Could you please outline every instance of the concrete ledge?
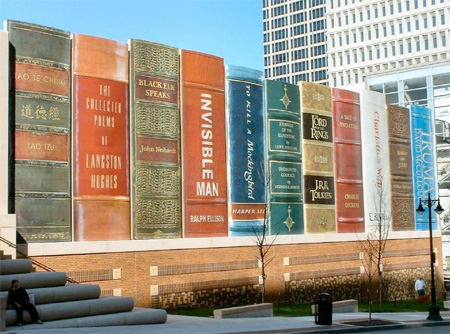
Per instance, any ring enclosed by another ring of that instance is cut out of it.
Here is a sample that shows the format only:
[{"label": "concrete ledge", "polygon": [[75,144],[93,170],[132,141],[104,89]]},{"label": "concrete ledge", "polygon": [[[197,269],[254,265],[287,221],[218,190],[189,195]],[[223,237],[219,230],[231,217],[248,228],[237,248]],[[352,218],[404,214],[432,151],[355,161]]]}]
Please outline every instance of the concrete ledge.
[{"label": "concrete ledge", "polygon": [[262,304],[256,304],[236,307],[214,310],[214,318],[232,318],[253,317],[273,317],[273,303],[264,303]]},{"label": "concrete ledge", "polygon": [[[350,300],[345,300],[333,302],[332,314],[333,313],[357,313],[358,311],[358,300],[354,299],[348,299]],[[318,312],[316,310],[317,304],[313,304],[311,307],[312,313],[315,314]]]},{"label": "concrete ledge", "polygon": [[444,300],[444,308],[449,309],[450,309],[450,300],[446,300],[445,302]]}]

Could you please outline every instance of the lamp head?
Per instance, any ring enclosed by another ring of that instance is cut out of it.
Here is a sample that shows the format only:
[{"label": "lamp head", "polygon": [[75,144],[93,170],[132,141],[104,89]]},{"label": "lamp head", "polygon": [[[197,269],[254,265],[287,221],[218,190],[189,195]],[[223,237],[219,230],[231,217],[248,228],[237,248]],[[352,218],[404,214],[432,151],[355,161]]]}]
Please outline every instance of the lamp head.
[{"label": "lamp head", "polygon": [[440,202],[438,199],[437,205],[435,209],[436,214],[440,215],[440,214],[444,212],[444,210],[440,204]]},{"label": "lamp head", "polygon": [[417,209],[416,208],[416,212],[420,215],[422,215],[425,211],[422,205],[422,202],[420,198],[419,201],[419,205]]}]

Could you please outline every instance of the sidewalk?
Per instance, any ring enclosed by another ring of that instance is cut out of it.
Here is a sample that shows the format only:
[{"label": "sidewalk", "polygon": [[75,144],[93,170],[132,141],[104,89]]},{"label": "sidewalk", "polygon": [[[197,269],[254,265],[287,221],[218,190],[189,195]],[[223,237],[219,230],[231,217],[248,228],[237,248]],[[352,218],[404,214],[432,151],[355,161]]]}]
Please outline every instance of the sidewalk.
[{"label": "sidewalk", "polygon": [[[238,333],[257,334],[280,333],[286,334],[293,333],[344,333],[359,332],[368,328],[345,324],[349,321],[368,320],[368,313],[338,313],[333,315],[333,324],[329,326],[316,325],[313,316],[299,317],[277,317],[255,318],[220,319],[169,315],[166,324],[145,325],[79,328],[51,328],[51,322],[43,325],[32,324],[22,327],[9,327],[5,334],[21,333],[38,334],[65,334],[69,333],[116,334],[159,334],[163,333],[202,334],[225,334]],[[403,328],[423,326],[448,326],[450,331],[450,311],[441,311],[441,315],[444,321],[435,322],[426,320],[428,312],[406,313],[372,313],[372,319],[389,321],[394,323],[388,328]],[[376,326],[372,329],[381,327]]]}]

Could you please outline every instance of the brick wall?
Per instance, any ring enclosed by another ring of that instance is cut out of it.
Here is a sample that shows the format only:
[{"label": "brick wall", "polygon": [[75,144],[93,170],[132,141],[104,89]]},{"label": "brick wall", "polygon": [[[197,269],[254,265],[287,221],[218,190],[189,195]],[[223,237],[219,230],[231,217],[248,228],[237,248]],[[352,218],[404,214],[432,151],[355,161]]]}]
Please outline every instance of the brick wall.
[{"label": "brick wall", "polygon": [[[260,273],[257,258],[257,248],[253,246],[147,251],[45,256],[34,256],[35,259],[58,271],[64,271],[80,282],[99,284],[104,294],[119,294],[134,297],[136,306],[169,308],[182,307],[210,307],[240,305],[258,302],[261,298]],[[268,255],[272,260],[267,268],[266,301],[280,302],[309,303],[315,299],[319,292],[329,292],[335,300],[365,297],[366,277],[362,274],[357,241],[343,242],[273,245]],[[384,273],[386,282],[385,287],[388,299],[394,300],[414,298],[414,282],[419,275],[429,279],[429,240],[425,238],[389,240],[385,254]],[[442,266],[437,266],[436,275],[438,296],[443,294],[442,283]]]}]

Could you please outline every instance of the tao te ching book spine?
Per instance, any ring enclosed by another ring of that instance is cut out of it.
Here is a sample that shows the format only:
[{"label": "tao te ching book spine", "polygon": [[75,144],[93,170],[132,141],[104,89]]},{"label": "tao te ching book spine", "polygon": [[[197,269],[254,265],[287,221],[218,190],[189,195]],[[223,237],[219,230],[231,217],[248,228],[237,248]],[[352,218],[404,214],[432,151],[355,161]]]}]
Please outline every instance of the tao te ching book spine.
[{"label": "tao te ching book spine", "polygon": [[[438,196],[436,162],[436,158],[435,154],[436,150],[435,144],[434,113],[428,108],[415,105],[410,106],[411,118],[411,131],[412,151],[413,171],[414,201],[416,206],[420,199],[426,201],[429,193],[432,199],[437,199]],[[415,230],[429,230],[429,221],[428,214],[420,215],[416,212],[415,217]],[[431,209],[432,219],[432,229],[437,229],[436,213]],[[423,205],[427,202],[423,202]]]},{"label": "tao te ching book spine", "polygon": [[218,57],[193,51],[181,50],[181,127],[182,139],[181,143],[182,151],[182,200],[184,231],[184,237],[215,237],[228,235],[227,196],[226,145],[225,110],[225,99],[224,92],[225,88],[224,65],[223,59]]},{"label": "tao te ching book spine", "polygon": [[72,241],[71,222],[70,157],[70,108],[71,104],[70,79],[71,62],[70,33],[48,27],[15,21],[5,21],[5,27],[9,32],[11,72],[11,91],[10,100],[12,119],[11,129],[14,133],[13,144],[13,156],[14,166],[11,166],[13,177],[11,196],[14,200],[14,211],[17,216],[17,231],[26,242],[43,242]]},{"label": "tao te ching book spine", "polygon": [[251,236],[261,232],[266,218],[266,170],[263,99],[264,86],[263,81],[263,73],[256,70],[234,66],[226,66],[226,104],[228,151],[228,195],[229,217],[229,236]]},{"label": "tao te ching book spine", "polygon": [[389,140],[390,162],[390,177],[391,197],[392,219],[392,230],[397,231],[408,231],[415,230],[414,218],[415,214],[414,209],[415,209],[413,192],[412,171],[410,113],[408,108],[391,105],[387,105],[387,113]]},{"label": "tao te ching book spine", "polygon": [[133,232],[133,239],[166,238],[181,238],[181,184],[179,147],[180,143],[179,77],[179,49],[155,43],[133,39],[129,41],[130,57],[130,111],[131,133],[131,193]]},{"label": "tao te ching book spine", "polygon": [[[12,137],[14,127],[8,123],[11,116],[8,111],[9,105],[9,84],[10,80],[9,65],[9,45],[8,32],[0,30],[0,35],[0,221],[9,213],[9,197],[8,180],[12,179],[9,166],[10,160],[9,143],[13,142]],[[10,216],[15,220],[15,215],[11,214]],[[10,135],[10,129],[12,130]]]},{"label": "tao te ching book spine", "polygon": [[127,44],[88,35],[74,34],[73,39],[73,151],[74,225],[76,241],[121,240],[127,240],[131,238],[130,216],[129,163],[128,65],[128,48]]},{"label": "tao te ching book spine", "polygon": [[335,200],[335,195],[333,135],[333,121],[331,91],[330,87],[308,82],[300,82],[300,93],[303,129],[302,133],[303,137],[302,139],[303,159],[304,210],[306,233],[328,233],[336,231]]},{"label": "tao te ching book spine", "polygon": [[384,94],[363,89],[360,93],[361,123],[362,143],[363,176],[364,192],[365,224],[365,230],[370,231],[377,230],[380,222],[383,224],[390,224],[391,216],[391,208],[390,169],[389,149],[387,116],[385,98]]},{"label": "tao te ching book spine", "polygon": [[353,233],[364,232],[364,196],[363,189],[361,135],[359,93],[341,89],[332,88],[333,114],[334,140],[335,174],[336,208],[337,233]]},{"label": "tao te ching book spine", "polygon": [[273,236],[279,234],[284,235],[304,233],[303,210],[302,177],[301,121],[299,90],[298,86],[274,80],[265,80],[265,104],[267,115],[267,148],[269,191],[268,195],[270,232]]}]

